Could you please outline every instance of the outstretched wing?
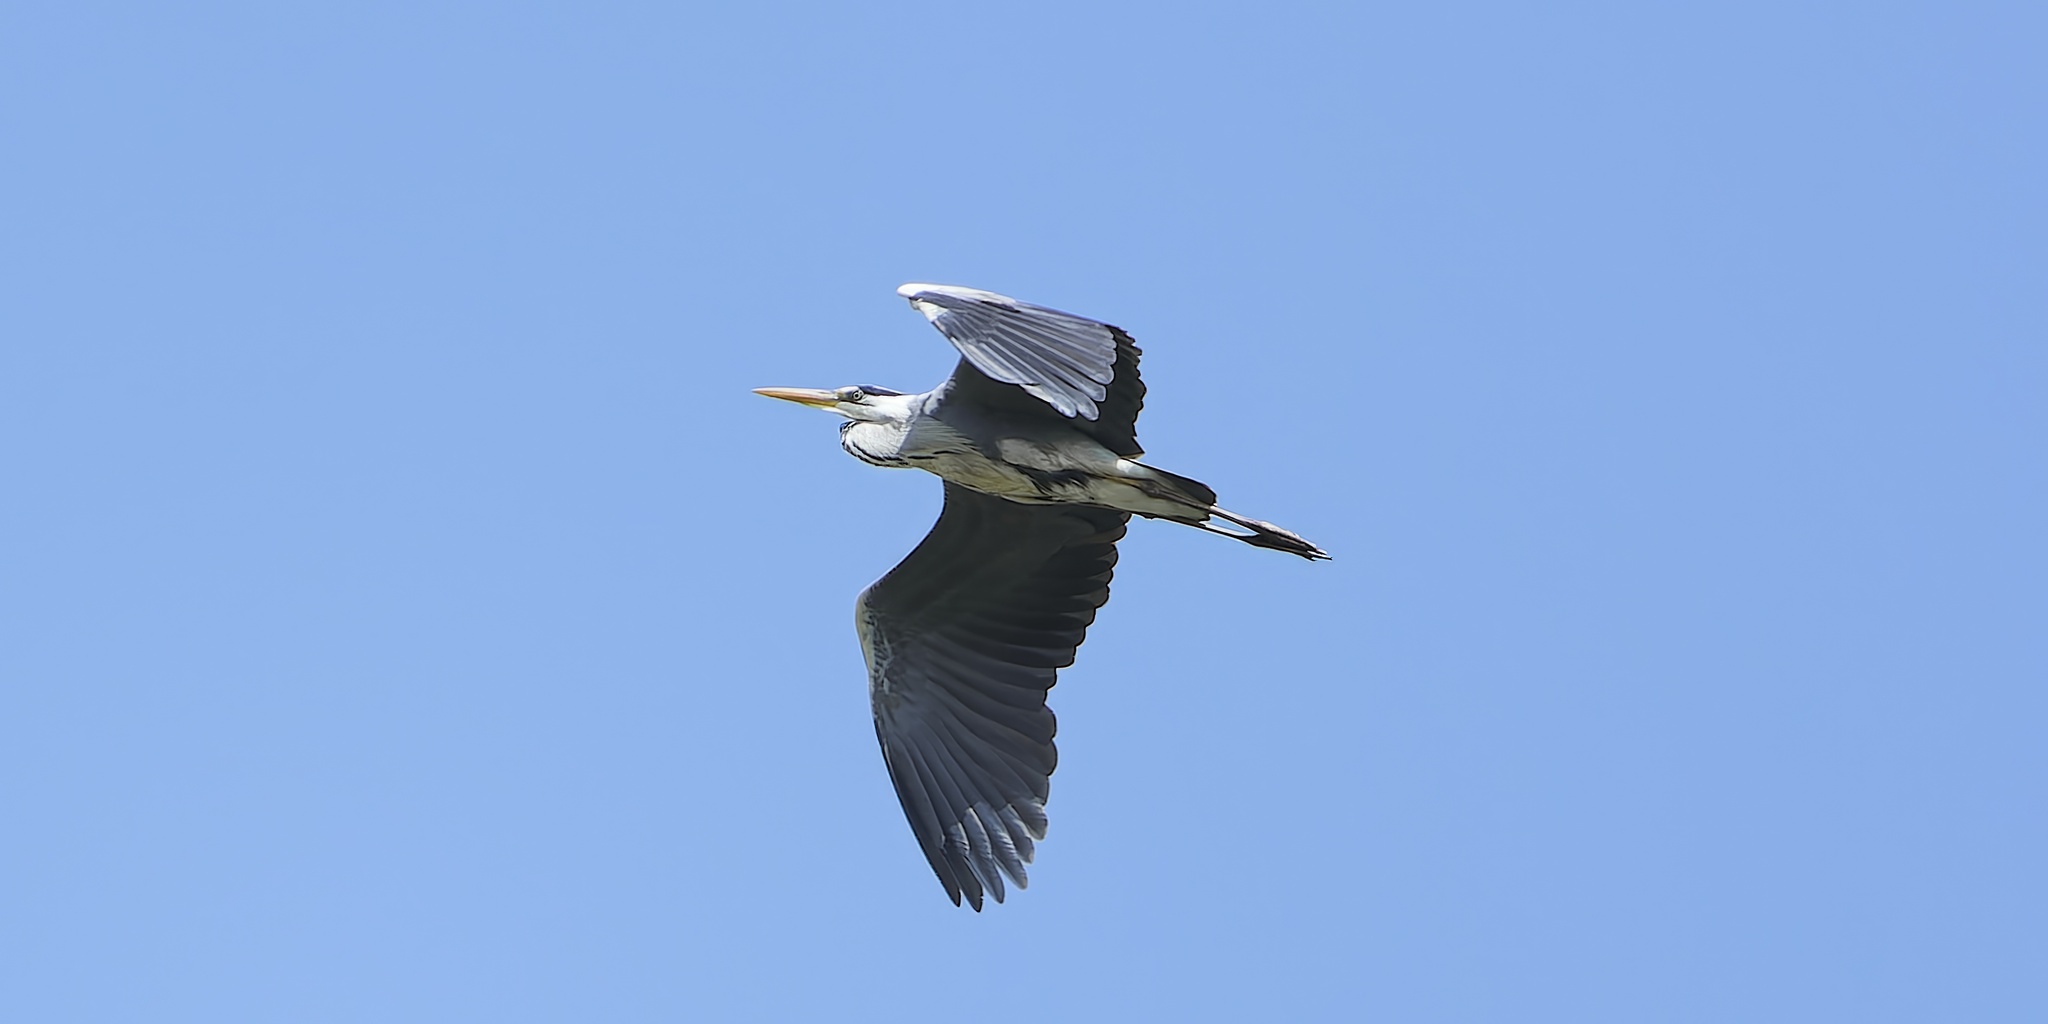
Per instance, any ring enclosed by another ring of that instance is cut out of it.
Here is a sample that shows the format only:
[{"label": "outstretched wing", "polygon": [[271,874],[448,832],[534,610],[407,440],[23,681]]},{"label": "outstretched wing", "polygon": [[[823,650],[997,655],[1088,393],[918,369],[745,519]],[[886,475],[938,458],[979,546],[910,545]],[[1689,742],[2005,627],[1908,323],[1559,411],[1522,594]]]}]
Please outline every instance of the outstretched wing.
[{"label": "outstretched wing", "polygon": [[986,291],[962,287],[914,283],[898,289],[964,356],[954,376],[954,386],[991,405],[1018,410],[1026,394],[1068,418],[1122,457],[1142,455],[1135,438],[1135,423],[1146,391],[1137,371],[1140,351],[1125,331],[1097,321]]},{"label": "outstretched wing", "polygon": [[1002,902],[1005,876],[1023,889],[1036,842],[1045,836],[1049,779],[1056,764],[1055,717],[1044,701],[1059,668],[1070,665],[1107,593],[1128,514],[1086,506],[1026,506],[946,483],[944,508],[932,531],[904,561],[859,596],[855,619],[869,669],[875,726],[894,787],[919,844],[951,899],[981,909],[985,890]]}]

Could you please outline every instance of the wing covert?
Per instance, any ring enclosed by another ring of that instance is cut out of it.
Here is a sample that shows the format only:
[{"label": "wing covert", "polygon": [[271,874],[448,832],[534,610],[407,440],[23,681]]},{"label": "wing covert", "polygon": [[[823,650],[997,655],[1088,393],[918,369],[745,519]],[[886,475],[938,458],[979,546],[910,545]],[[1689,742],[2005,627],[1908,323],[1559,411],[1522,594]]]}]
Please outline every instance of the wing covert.
[{"label": "wing covert", "polygon": [[[955,373],[955,382],[968,388],[979,384],[1012,385],[1065,417],[1083,420],[1082,427],[1124,458],[1139,455],[1134,432],[1145,389],[1138,375],[1139,349],[1123,330],[1088,318],[977,289],[912,282],[897,289],[963,354],[962,367],[975,373]],[[997,405],[1010,405],[999,395],[987,396]]]},{"label": "wing covert", "polygon": [[984,891],[1002,902],[1005,878],[1024,888],[1036,841],[1044,838],[1049,779],[1056,765],[1055,718],[1044,702],[1059,668],[1070,665],[1107,592],[1128,515],[1089,506],[1023,506],[947,482],[944,509],[930,534],[903,562],[860,595],[855,620],[869,669],[875,726],[892,782],[918,842],[950,898],[981,909]]}]

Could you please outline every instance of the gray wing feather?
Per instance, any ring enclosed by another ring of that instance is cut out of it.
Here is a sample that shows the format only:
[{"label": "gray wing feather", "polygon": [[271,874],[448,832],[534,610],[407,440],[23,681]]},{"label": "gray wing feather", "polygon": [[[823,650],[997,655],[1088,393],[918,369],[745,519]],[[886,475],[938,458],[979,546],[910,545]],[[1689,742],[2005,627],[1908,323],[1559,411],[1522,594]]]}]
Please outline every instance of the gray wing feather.
[{"label": "gray wing feather", "polygon": [[894,787],[918,842],[951,900],[981,909],[984,892],[1002,902],[1006,878],[1022,889],[1037,841],[1045,836],[1049,779],[1057,763],[1055,718],[1044,699],[1104,602],[1128,515],[1089,506],[1024,506],[947,483],[944,510],[930,534],[903,562],[859,597],[855,619],[868,663],[876,730]]},{"label": "gray wing feather", "polygon": [[903,285],[897,292],[912,302],[974,367],[998,382],[1016,385],[1068,417],[1096,420],[1113,378],[1118,348],[1112,327],[1090,319],[978,289],[916,283]]},{"label": "gray wing feather", "polygon": [[985,408],[1026,416],[1056,411],[1121,457],[1136,458],[1143,454],[1134,432],[1146,391],[1137,367],[1142,353],[1128,333],[1112,325],[986,291],[953,286],[909,283],[898,289],[963,354],[947,394]]}]

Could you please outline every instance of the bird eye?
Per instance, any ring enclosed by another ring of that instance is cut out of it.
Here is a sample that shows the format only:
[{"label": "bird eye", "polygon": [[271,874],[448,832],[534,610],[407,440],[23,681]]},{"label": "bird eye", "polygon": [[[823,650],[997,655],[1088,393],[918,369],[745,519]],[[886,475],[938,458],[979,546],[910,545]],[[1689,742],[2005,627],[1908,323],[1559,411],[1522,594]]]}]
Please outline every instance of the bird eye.
[{"label": "bird eye", "polygon": [[839,396],[841,401],[849,403],[859,403],[863,401],[865,397],[865,393],[858,387],[843,389]]}]

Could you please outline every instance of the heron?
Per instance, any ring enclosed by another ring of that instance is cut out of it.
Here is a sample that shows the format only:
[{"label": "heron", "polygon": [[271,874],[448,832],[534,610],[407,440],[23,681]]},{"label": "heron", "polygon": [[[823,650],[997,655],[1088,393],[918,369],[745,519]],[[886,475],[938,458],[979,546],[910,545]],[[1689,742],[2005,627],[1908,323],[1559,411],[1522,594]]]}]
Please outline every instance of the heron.
[{"label": "heron", "polygon": [[866,384],[826,389],[770,387],[755,393],[837,413],[843,450],[872,466],[925,469],[943,480],[943,508],[929,535],[900,563],[856,598],[855,621],[867,668],[874,725],[897,797],[923,853],[952,902],[981,910],[985,893],[1002,903],[1006,880],[1023,890],[1037,842],[1046,836],[1049,783],[1056,764],[1055,717],[1045,698],[1107,600],[1117,546],[1132,515],[1178,523],[1314,561],[1330,555],[1293,532],[1221,509],[1212,487],[1143,463],[1134,427],[1147,392],[1139,374],[1140,350],[1128,332],[1106,323],[979,289],[912,282],[897,289],[961,354],[951,376],[931,390],[913,395]]}]

